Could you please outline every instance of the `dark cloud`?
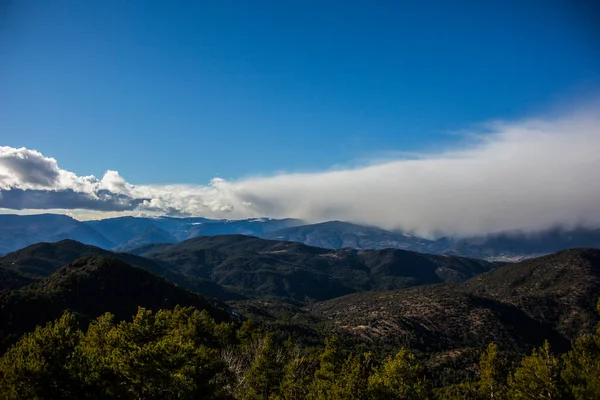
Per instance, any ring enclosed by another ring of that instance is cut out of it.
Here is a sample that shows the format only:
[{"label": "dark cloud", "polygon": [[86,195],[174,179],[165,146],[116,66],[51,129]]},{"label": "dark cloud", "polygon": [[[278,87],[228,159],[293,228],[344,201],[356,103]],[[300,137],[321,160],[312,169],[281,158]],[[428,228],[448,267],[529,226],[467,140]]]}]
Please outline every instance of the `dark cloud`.
[{"label": "dark cloud", "polygon": [[[60,171],[55,160],[51,158],[43,158],[40,153],[25,149],[19,149],[22,151],[3,154],[0,158],[0,165],[9,170],[16,179],[20,182],[25,182],[29,184],[50,187],[54,186],[59,181]],[[0,178],[7,178],[7,175]]]},{"label": "dark cloud", "polygon": [[91,197],[87,194],[70,190],[65,190],[59,191],[11,189],[0,191],[0,208],[20,210],[29,209],[80,209],[100,211],[130,211],[134,210],[149,199],[131,199],[124,195],[114,193],[104,190],[99,191],[96,198]]}]

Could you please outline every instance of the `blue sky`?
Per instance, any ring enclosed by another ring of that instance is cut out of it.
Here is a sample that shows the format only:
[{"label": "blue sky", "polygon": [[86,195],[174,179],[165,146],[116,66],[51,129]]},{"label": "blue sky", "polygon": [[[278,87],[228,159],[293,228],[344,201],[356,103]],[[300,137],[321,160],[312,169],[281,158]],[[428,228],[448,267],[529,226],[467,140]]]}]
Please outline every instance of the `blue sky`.
[{"label": "blue sky", "polygon": [[23,1],[5,1],[0,8],[0,145],[31,148],[58,160],[61,168],[82,175],[102,176],[106,169],[116,170],[134,184],[205,183],[216,176],[228,179],[286,171],[319,171],[375,158],[384,153],[440,150],[461,139],[450,133],[481,122],[499,119],[513,120],[546,111],[554,105],[593,95],[600,86],[600,35],[592,22],[596,11],[578,1],[509,1],[407,2],[245,1]]}]

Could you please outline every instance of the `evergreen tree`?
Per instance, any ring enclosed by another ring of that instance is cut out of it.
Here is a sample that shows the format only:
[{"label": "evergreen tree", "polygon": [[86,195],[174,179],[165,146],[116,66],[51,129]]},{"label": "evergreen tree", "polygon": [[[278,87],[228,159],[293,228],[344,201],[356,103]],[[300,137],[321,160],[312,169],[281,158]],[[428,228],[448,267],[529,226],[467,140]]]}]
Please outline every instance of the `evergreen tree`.
[{"label": "evergreen tree", "polygon": [[257,328],[255,324],[252,319],[247,319],[249,320],[244,321],[237,331],[236,336],[239,342],[243,345],[249,345],[252,341],[252,340],[257,338]]},{"label": "evergreen tree", "polygon": [[177,308],[172,311],[161,310],[154,314],[150,311],[140,308],[132,322],[122,322],[117,325],[112,325],[109,314],[97,319],[90,327],[82,342],[80,351],[85,361],[82,376],[88,386],[94,389],[93,393],[96,397],[115,398],[113,397],[150,399],[191,398],[199,394],[213,393],[215,389],[209,381],[224,368],[218,362],[216,349],[212,349],[198,343],[198,332],[204,332],[206,327],[200,314],[195,310],[188,308]]},{"label": "evergreen tree", "polygon": [[427,398],[429,391],[428,384],[424,376],[424,371],[422,365],[416,361],[414,355],[405,349],[401,349],[395,356],[386,358],[381,366],[375,369],[373,373],[369,378],[369,387],[372,395],[379,399],[391,398],[398,399],[422,399]]},{"label": "evergreen tree", "polygon": [[[574,398],[578,400],[589,399],[600,399],[600,323],[594,334],[585,336],[580,338],[574,343],[571,351],[564,355],[565,367],[562,376],[567,383]],[[598,303],[598,311],[600,314],[600,300]]]},{"label": "evergreen tree", "polygon": [[116,360],[111,359],[112,354],[107,351],[110,341],[114,340],[115,327],[113,321],[114,317],[111,313],[106,313],[95,320],[91,322],[86,333],[82,338],[79,346],[77,352],[80,356],[76,367],[81,381],[86,388],[86,392],[93,393],[96,398],[113,398],[125,395],[125,391],[120,382],[119,377],[114,367]]},{"label": "evergreen tree", "polygon": [[263,340],[257,355],[244,378],[243,392],[238,396],[242,399],[255,400],[266,400],[277,395],[280,384],[283,374],[283,366],[281,358],[273,342],[273,338],[271,334],[267,334]]},{"label": "evergreen tree", "polygon": [[548,341],[546,341],[540,349],[534,349],[531,355],[523,358],[520,365],[509,380],[509,396],[513,399],[562,399],[567,398],[568,394],[561,378],[561,360],[552,354]]},{"label": "evergreen tree", "polygon": [[314,377],[307,399],[320,400],[325,399],[329,399],[329,393],[335,382],[336,376],[339,372],[343,361],[339,340],[335,337],[332,337],[325,340],[326,347],[319,357],[319,366],[314,375]]},{"label": "evergreen tree", "polygon": [[280,387],[280,397],[285,400],[303,400],[307,398],[311,383],[313,379],[314,369],[315,362],[314,364],[308,356],[298,355],[295,357],[291,358],[285,367],[284,374]]},{"label": "evergreen tree", "polygon": [[431,390],[424,367],[410,351],[404,349],[378,363],[370,353],[358,354],[343,352],[339,340],[334,337],[325,340],[325,349],[301,348],[290,339],[281,345],[276,342],[274,334],[266,334],[247,321],[238,330],[233,323],[217,323],[207,314],[191,308],[177,307],[173,310],[161,310],[156,313],[140,308],[131,321],[114,322],[114,317],[108,313],[91,322],[85,334],[79,330],[74,315],[67,312],[59,319],[25,335],[0,358],[0,399],[148,399],[291,400],[426,399],[434,396],[440,399],[577,399],[600,399],[600,324],[594,334],[582,337],[575,341],[571,351],[561,357],[552,354],[548,342],[522,359],[519,367],[509,377],[507,360],[501,356],[496,345],[491,343],[480,357],[478,378]]},{"label": "evergreen tree", "polygon": [[11,348],[6,352],[0,360],[0,394],[2,399],[34,399],[77,398],[82,392],[82,388],[73,367],[79,363],[74,358],[74,351],[80,340],[82,334],[78,329],[75,316],[66,311],[61,318],[42,327],[37,327],[34,332],[25,335]]},{"label": "evergreen tree", "polygon": [[367,398],[368,392],[368,385],[369,371],[368,367],[371,357],[368,353],[362,356],[350,354],[343,364],[340,372],[332,383],[329,393],[329,399],[336,400],[358,400]]},{"label": "evergreen tree", "polygon": [[506,398],[506,384],[508,372],[506,360],[499,355],[497,345],[491,342],[481,356],[479,367],[479,379],[477,386],[478,397],[482,399],[498,400]]}]

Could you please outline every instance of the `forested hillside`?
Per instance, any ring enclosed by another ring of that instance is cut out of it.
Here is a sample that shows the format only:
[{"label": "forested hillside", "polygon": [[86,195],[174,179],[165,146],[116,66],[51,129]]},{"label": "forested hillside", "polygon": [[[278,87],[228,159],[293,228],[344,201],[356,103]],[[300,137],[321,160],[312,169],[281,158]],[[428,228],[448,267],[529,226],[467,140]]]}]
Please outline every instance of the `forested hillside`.
[{"label": "forested hillside", "polygon": [[86,323],[106,312],[111,312],[119,321],[129,316],[140,306],[153,310],[164,308],[171,308],[177,305],[192,306],[206,311],[219,320],[230,319],[230,313],[224,310],[224,304],[187,291],[166,280],[139,268],[133,267],[117,259],[93,256],[77,260],[63,267],[48,277],[18,290],[0,291],[0,350],[14,342],[20,335],[57,318],[66,310],[74,313],[81,322]]},{"label": "forested hillside", "polygon": [[130,265],[139,267],[159,276],[163,277],[191,291],[212,297],[216,297],[223,300],[243,299],[243,296],[212,281],[183,275],[174,270],[167,268],[152,260],[129,253],[108,251],[95,246],[87,245],[71,240],[63,240],[55,243],[38,243],[0,257],[0,289],[17,289],[27,284],[47,277],[64,265],[83,257],[94,256],[117,258]]},{"label": "forested hillside", "polygon": [[[115,253],[71,241],[37,244],[0,259],[4,289],[0,295],[0,396],[7,399],[108,398],[319,399],[436,399],[473,398],[518,399],[544,392],[551,398],[586,399],[599,394],[600,336],[596,306],[600,293],[600,249],[575,249],[510,265],[457,257],[437,256],[392,249],[372,251],[318,249],[300,244],[233,235],[199,238],[176,244],[152,245],[138,249],[137,254]],[[208,297],[193,279],[202,280],[209,293],[216,286],[229,293],[247,294],[226,302]],[[294,295],[298,293],[324,293],[325,302]],[[218,279],[223,279],[231,285],[221,286]],[[335,287],[349,288],[337,293]]]},{"label": "forested hillside", "polygon": [[445,282],[461,282],[469,278],[497,267],[503,264],[453,256],[433,255],[394,249],[372,250],[341,249],[335,250],[307,246],[299,243],[260,239],[255,237],[239,235],[223,235],[190,239],[179,244],[147,246],[132,252],[157,262],[186,276],[211,280],[225,286],[234,287],[250,297],[275,296],[300,301],[319,301],[361,291],[397,289],[426,284]]},{"label": "forested hillside", "polygon": [[0,288],[14,288],[20,284],[46,277],[63,265],[84,256],[95,255],[118,258],[125,262],[166,278],[191,291],[225,300],[238,300],[248,297],[275,296],[300,301],[322,300],[360,291],[371,290],[398,289],[417,285],[444,282],[460,282],[503,264],[459,257],[432,255],[393,249],[364,251],[350,249],[334,250],[311,247],[297,243],[266,240],[242,235],[222,235],[220,236],[195,238],[176,244],[147,245],[127,253],[110,251],[68,240],[52,243],[39,243],[0,257],[0,267],[15,272],[0,281]]},{"label": "forested hillside", "polygon": [[155,313],[141,308],[129,322],[115,323],[112,314],[104,314],[93,321],[86,330],[81,330],[74,315],[70,313],[26,335],[0,359],[0,395],[7,399],[55,399],[59,398],[98,399],[169,399],[192,398],[215,399],[285,399],[290,400],[313,399],[537,399],[592,399],[600,397],[600,325],[593,335],[579,337],[569,352],[561,356],[555,353],[547,342],[513,365],[492,342],[480,355],[479,363],[470,376],[461,382],[445,384],[438,379],[416,354],[401,347],[385,358],[378,358],[367,352],[356,353],[345,350],[335,337],[326,339],[324,348],[306,348],[289,339],[281,342],[275,335],[253,327],[249,321],[241,325],[225,322],[217,323],[206,314],[192,308],[177,308],[171,311],[162,310]]},{"label": "forested hillside", "polygon": [[330,332],[342,332],[349,336],[387,345],[404,346],[430,353],[451,354],[454,359],[468,359],[473,349],[480,349],[492,341],[518,352],[527,352],[547,339],[555,349],[563,350],[580,335],[591,333],[599,320],[594,307],[600,296],[600,249],[578,249],[565,251],[536,259],[505,266],[473,278],[462,284],[423,286],[397,291],[359,293],[309,305],[306,309],[324,319]]}]

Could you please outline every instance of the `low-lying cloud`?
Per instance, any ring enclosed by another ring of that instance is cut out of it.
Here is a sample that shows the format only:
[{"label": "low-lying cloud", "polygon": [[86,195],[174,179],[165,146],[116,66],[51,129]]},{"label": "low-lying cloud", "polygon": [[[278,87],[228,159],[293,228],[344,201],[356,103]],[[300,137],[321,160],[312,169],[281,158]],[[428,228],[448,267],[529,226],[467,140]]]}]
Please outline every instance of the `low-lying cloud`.
[{"label": "low-lying cloud", "polygon": [[100,179],[93,176],[80,176],[60,168],[56,160],[33,150],[22,148],[0,147],[0,208],[19,209],[79,209],[106,212],[137,212],[174,215],[194,215],[219,218],[292,217],[313,221],[338,219],[393,229],[401,229],[423,235],[449,234],[468,235],[516,229],[535,230],[557,225],[600,225],[600,107],[589,107],[582,111],[566,116],[487,124],[478,132],[469,132],[471,143],[465,148],[407,159],[390,160],[359,168],[311,173],[285,174],[268,177],[242,179],[230,182],[215,177],[208,185],[136,185],[129,183],[115,171],[109,171]]}]

